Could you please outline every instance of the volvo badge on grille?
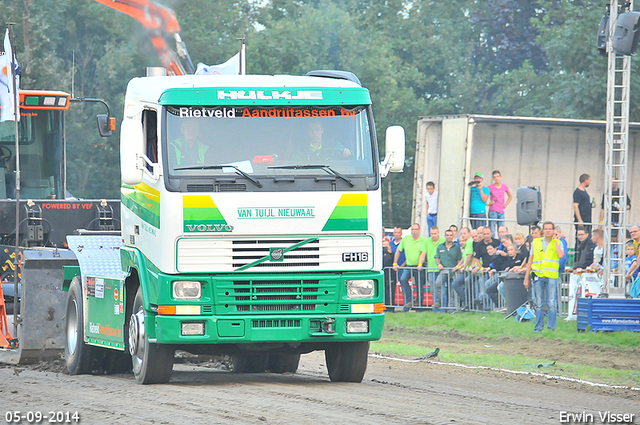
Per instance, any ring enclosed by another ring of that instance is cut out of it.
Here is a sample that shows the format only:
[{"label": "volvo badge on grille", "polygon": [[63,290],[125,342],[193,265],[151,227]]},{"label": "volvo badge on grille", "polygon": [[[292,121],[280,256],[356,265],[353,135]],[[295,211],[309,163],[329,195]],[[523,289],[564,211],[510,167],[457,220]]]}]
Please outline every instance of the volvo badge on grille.
[{"label": "volvo badge on grille", "polygon": [[284,248],[270,248],[270,257],[271,261],[283,261],[284,251],[283,253]]}]

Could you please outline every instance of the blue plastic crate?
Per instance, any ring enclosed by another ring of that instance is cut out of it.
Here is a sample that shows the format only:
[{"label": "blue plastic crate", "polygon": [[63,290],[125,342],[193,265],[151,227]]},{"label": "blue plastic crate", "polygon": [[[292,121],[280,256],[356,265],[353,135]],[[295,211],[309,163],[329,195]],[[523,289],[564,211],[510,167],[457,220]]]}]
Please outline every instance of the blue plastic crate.
[{"label": "blue plastic crate", "polygon": [[577,327],[578,331],[584,331],[589,327],[592,332],[602,331],[633,331],[640,332],[640,299],[618,299],[596,298],[579,298],[577,312]]}]

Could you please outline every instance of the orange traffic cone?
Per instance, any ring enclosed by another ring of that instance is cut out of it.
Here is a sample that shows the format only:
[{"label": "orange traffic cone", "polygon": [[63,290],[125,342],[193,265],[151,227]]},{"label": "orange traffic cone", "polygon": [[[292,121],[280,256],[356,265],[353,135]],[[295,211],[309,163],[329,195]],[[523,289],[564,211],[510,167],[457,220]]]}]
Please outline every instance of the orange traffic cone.
[{"label": "orange traffic cone", "polygon": [[394,299],[396,307],[397,306],[403,306],[404,304],[404,300],[400,283],[398,281],[395,288],[395,295]]}]

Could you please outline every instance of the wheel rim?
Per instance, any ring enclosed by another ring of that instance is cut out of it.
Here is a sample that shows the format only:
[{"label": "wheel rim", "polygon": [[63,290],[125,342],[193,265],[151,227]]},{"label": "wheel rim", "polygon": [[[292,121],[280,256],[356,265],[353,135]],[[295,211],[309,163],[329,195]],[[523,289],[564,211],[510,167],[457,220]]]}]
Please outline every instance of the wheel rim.
[{"label": "wheel rim", "polygon": [[132,357],[132,363],[134,371],[140,370],[144,357],[144,339],[145,335],[144,320],[144,312],[141,308],[139,311],[131,315],[129,326],[129,341],[130,353]]},{"label": "wheel rim", "polygon": [[66,328],[67,336],[67,346],[69,354],[73,354],[75,353],[78,341],[78,308],[77,301],[73,299],[70,306],[69,311],[67,311],[67,330]]}]

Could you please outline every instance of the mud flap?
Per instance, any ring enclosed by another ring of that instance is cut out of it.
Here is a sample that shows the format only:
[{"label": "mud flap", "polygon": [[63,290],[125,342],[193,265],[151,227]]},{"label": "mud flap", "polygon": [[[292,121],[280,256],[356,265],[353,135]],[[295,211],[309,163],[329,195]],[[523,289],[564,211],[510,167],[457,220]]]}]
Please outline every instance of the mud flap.
[{"label": "mud flap", "polygon": [[17,333],[13,335],[18,341],[18,349],[12,349],[0,350],[0,363],[19,364],[35,362],[39,360],[58,357],[63,351],[65,338],[64,325],[64,318],[67,294],[62,288],[63,276],[63,266],[70,266],[78,264],[75,256],[72,251],[46,248],[34,248],[23,251],[23,261],[21,273],[21,299],[18,320]]}]

